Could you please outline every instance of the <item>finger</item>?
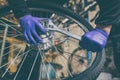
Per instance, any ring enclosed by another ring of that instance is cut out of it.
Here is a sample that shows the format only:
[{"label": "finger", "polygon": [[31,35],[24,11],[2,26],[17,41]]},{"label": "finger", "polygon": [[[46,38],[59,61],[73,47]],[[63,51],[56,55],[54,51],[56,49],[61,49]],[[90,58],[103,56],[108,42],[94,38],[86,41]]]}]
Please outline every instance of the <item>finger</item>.
[{"label": "finger", "polygon": [[[26,43],[30,43],[30,41],[26,32],[30,29],[24,29],[26,28],[22,29],[22,30],[24,34],[24,39],[28,42]],[[23,25],[24,27],[24,24]]]},{"label": "finger", "polygon": [[46,33],[46,30],[43,26],[39,21],[35,21],[35,23],[39,30],[44,34]]},{"label": "finger", "polygon": [[28,44],[29,42],[30,44],[30,41],[26,32],[24,32],[24,37]]},{"label": "finger", "polygon": [[30,31],[28,31],[27,34],[29,39],[32,44],[37,45],[37,43],[33,37]]},{"label": "finger", "polygon": [[33,35],[37,41],[37,42],[42,43],[43,43],[43,41],[34,29],[32,32]]},{"label": "finger", "polygon": [[25,32],[25,23],[21,22],[20,21],[20,25],[22,29],[22,32]]}]

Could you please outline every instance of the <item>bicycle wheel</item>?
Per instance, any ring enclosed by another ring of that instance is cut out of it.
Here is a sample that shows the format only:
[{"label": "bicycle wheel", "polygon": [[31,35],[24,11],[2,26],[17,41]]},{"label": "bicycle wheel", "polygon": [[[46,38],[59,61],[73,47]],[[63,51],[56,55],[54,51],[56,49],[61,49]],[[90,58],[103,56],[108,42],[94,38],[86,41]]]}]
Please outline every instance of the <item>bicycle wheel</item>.
[{"label": "bicycle wheel", "polygon": [[[45,20],[49,18],[57,27],[62,32],[56,31],[48,31],[46,35],[40,35],[46,43],[38,45],[37,47],[30,44],[28,44],[24,41],[22,31],[21,33],[21,28],[18,26],[14,22],[7,20],[6,22],[6,17],[2,17],[0,21],[1,25],[0,42],[1,40],[0,46],[1,44],[1,58],[2,56],[1,62],[2,60],[1,65],[0,69],[1,69],[0,77],[4,80],[55,80],[93,80],[99,73],[103,65],[104,61],[104,53],[100,52],[101,53],[91,53],[95,55],[91,58],[91,59],[90,63],[85,66],[88,66],[81,70],[73,70],[76,68],[78,69],[82,67],[78,66],[75,66],[73,61],[74,59],[79,63],[81,56],[79,56],[78,60],[72,57],[77,55],[75,51],[79,46],[79,44],[78,46],[79,40],[75,39],[71,36],[68,34],[74,35],[81,36],[86,32],[92,30],[92,27],[82,18],[68,10],[60,6],[54,4],[37,2],[28,2],[29,9],[30,9],[33,16],[36,16],[42,18],[47,18],[44,20],[44,19],[40,21],[44,26],[46,26],[50,27],[49,22]],[[82,56],[86,58],[87,55]],[[85,63],[88,63],[87,59]],[[83,51],[87,51],[83,49]]]}]

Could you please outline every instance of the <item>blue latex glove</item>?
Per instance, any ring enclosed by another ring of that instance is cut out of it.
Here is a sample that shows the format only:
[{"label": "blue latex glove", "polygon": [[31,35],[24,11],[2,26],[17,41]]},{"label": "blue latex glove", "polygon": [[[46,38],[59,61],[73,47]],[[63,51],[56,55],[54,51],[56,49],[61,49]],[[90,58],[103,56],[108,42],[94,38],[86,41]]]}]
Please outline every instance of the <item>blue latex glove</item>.
[{"label": "blue latex glove", "polygon": [[107,42],[108,36],[108,34],[104,31],[101,29],[97,28],[93,30],[84,34],[82,37],[82,40],[80,42],[80,46],[83,48],[87,49],[87,50],[96,52],[97,51],[102,51],[102,50],[105,46]]},{"label": "blue latex glove", "polygon": [[43,41],[40,37],[38,33],[36,32],[39,31],[44,34],[46,33],[46,31],[44,27],[40,24],[39,19],[39,18],[31,16],[32,15],[26,15],[24,16],[20,19],[20,24],[22,28],[24,35],[25,40],[29,43],[32,44],[37,45],[37,43],[42,43]]}]

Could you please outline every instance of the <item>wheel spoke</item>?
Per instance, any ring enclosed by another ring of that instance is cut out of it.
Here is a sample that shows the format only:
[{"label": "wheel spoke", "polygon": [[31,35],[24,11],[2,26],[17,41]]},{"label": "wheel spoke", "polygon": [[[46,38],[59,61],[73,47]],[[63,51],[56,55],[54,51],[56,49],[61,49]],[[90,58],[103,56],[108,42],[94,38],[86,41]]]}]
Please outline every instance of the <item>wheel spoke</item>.
[{"label": "wheel spoke", "polygon": [[[43,56],[44,55],[44,51],[42,52],[42,50],[41,49],[45,47],[41,44],[38,45],[39,53],[43,61],[44,56]],[[48,80],[50,80],[49,74],[48,74],[47,68],[44,62],[42,62],[42,65],[44,65],[42,67],[44,66],[47,75]],[[42,69],[43,69],[43,68]]]},{"label": "wheel spoke", "polygon": [[12,64],[12,62],[13,64],[15,60],[16,60],[20,53],[22,49],[21,49],[16,56],[12,61],[8,67],[3,74],[2,77],[3,78],[8,71]]},{"label": "wheel spoke", "polygon": [[[7,63],[3,64],[5,65],[0,66],[0,69],[4,67],[9,64],[9,62]],[[28,51],[27,51],[22,54],[17,57],[19,57],[23,56],[23,55],[32,50],[32,49]]]},{"label": "wheel spoke", "polygon": [[[45,58],[47,61],[49,66],[50,66],[56,74],[56,71],[53,66],[49,62],[44,54],[45,54],[44,51],[42,52],[43,54],[40,55]],[[55,76],[60,80],[61,80],[60,77],[58,77],[58,75]],[[40,76],[39,80],[41,79],[41,75]],[[44,48],[44,47],[43,47]],[[44,50],[44,49],[43,50]],[[44,65],[45,65],[45,64]],[[40,73],[41,74],[41,73]]]},{"label": "wheel spoke", "polygon": [[22,60],[21,65],[20,63],[19,69],[18,69],[16,74],[13,80],[17,80],[16,79],[21,69],[24,62],[28,55],[28,54],[32,49],[28,51],[27,50],[26,54]]},{"label": "wheel spoke", "polygon": [[[62,55],[61,54],[56,47],[56,46],[53,45],[52,42],[49,41],[49,43],[53,46],[54,46],[55,49],[61,57],[63,56],[67,61],[67,58]],[[63,63],[64,64],[67,71],[70,75],[72,77],[73,77],[72,73],[70,71],[67,67],[63,60],[61,59]]]},{"label": "wheel spoke", "polygon": [[[24,34],[15,28],[11,25],[8,24],[1,20],[0,21],[1,22],[4,24],[0,24],[1,26],[5,26],[6,27],[7,26],[21,34]],[[14,26],[16,27],[18,25]]]},{"label": "wheel spoke", "polygon": [[32,67],[27,80],[30,80],[31,75],[33,70],[38,57],[39,53],[39,51],[38,51],[34,60]]},{"label": "wheel spoke", "polygon": [[[8,50],[8,52],[0,56],[0,58],[5,56],[9,54],[10,52]],[[14,48],[16,49],[12,49],[11,51],[14,51],[20,48]]]}]

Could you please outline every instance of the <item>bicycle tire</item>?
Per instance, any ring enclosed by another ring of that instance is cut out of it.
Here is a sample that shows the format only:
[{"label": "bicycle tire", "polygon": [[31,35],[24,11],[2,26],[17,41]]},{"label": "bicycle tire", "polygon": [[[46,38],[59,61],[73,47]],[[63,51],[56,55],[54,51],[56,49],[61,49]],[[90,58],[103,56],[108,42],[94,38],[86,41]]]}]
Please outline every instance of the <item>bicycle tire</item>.
[{"label": "bicycle tire", "polygon": [[[104,65],[105,59],[105,51],[104,50],[101,52],[97,52],[97,56],[94,62],[94,64],[92,64],[92,66],[88,69],[82,73],[78,75],[77,74],[74,79],[74,77],[71,77],[63,80],[95,80],[98,76],[102,69]],[[69,10],[65,8],[58,5],[52,4],[51,5],[48,1],[48,3],[43,1],[41,5],[41,7],[44,6],[44,7],[57,12],[62,14],[63,13],[68,16],[75,19],[77,21],[79,21],[77,22],[84,25],[84,27],[86,27],[89,31],[93,29],[89,23],[83,18],[76,14],[75,14]],[[33,4],[34,6],[37,4]],[[46,5],[48,6],[45,6]],[[84,28],[83,29],[84,31]]]}]

